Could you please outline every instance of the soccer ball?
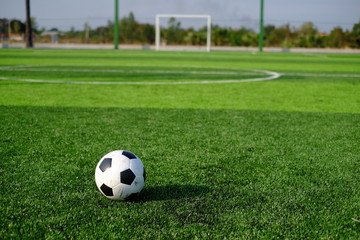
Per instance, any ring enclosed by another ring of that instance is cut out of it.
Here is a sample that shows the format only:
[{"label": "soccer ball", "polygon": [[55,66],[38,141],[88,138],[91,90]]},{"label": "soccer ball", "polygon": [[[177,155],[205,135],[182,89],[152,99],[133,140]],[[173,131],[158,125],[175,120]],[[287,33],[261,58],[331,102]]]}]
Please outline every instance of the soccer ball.
[{"label": "soccer ball", "polygon": [[101,158],[96,167],[95,172],[95,181],[98,188],[101,193],[106,197],[113,200],[122,200],[128,197],[133,194],[140,192],[144,186],[146,177],[145,169],[143,164],[141,160],[134,154],[128,151],[121,150],[117,150],[107,154]]}]

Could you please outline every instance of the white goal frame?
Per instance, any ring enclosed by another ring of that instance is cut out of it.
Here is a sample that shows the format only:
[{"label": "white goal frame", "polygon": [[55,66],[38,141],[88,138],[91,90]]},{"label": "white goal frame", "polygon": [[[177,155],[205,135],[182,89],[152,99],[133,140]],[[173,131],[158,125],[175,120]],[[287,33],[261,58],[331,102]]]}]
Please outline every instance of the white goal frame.
[{"label": "white goal frame", "polygon": [[155,43],[155,47],[156,51],[159,51],[160,49],[160,40],[161,36],[160,31],[161,31],[160,24],[160,19],[163,18],[203,18],[207,20],[207,34],[206,51],[209,52],[211,51],[211,16],[209,15],[188,15],[170,14],[157,14],[156,17],[156,29]]}]

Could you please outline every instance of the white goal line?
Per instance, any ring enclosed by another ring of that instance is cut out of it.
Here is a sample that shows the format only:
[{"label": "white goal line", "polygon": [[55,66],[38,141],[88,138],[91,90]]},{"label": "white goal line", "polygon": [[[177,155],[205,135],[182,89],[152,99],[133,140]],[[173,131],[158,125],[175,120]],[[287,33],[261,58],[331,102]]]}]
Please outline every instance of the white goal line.
[{"label": "white goal line", "polygon": [[155,47],[156,51],[159,51],[160,49],[160,40],[161,36],[160,31],[161,31],[160,24],[160,19],[163,18],[202,18],[207,20],[207,34],[206,51],[209,52],[210,52],[211,48],[211,16],[209,15],[192,15],[174,14],[157,14],[156,17],[156,25]]}]

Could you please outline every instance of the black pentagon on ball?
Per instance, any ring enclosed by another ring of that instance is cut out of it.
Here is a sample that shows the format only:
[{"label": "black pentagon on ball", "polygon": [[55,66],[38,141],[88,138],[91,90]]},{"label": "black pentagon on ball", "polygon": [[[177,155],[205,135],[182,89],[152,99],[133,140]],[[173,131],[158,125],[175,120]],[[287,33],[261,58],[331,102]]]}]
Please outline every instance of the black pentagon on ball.
[{"label": "black pentagon on ball", "polygon": [[103,193],[107,196],[114,196],[112,188],[104,184],[100,187],[100,188]]},{"label": "black pentagon on ball", "polygon": [[146,172],[144,167],[143,169],[143,175],[144,183],[146,180]]},{"label": "black pentagon on ball", "polygon": [[102,172],[104,172],[109,168],[111,168],[112,162],[112,158],[104,158],[99,167],[100,168]]},{"label": "black pentagon on ball", "polygon": [[123,155],[129,158],[130,159],[136,159],[137,158],[136,155],[135,155],[132,153],[127,151],[123,151],[122,154]]},{"label": "black pentagon on ball", "polygon": [[127,185],[131,185],[134,180],[136,177],[134,173],[133,173],[131,169],[127,169],[127,170],[120,172],[120,182]]}]

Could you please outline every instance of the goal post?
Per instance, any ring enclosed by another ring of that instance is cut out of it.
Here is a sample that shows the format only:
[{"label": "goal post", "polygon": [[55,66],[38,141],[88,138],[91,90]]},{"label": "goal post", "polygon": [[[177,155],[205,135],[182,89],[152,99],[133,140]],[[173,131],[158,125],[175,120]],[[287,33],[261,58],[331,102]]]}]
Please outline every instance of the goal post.
[{"label": "goal post", "polygon": [[170,14],[157,14],[155,24],[156,22],[155,32],[156,36],[155,37],[155,47],[156,51],[159,51],[160,49],[161,33],[160,35],[161,29],[160,24],[161,18],[199,18],[206,19],[207,21],[207,36],[206,47],[206,51],[209,52],[211,51],[211,16],[209,15],[188,15]]}]

